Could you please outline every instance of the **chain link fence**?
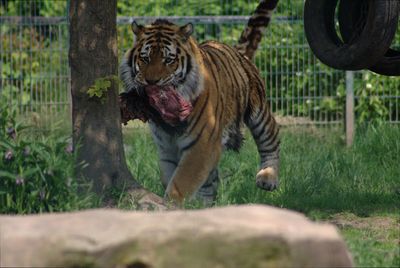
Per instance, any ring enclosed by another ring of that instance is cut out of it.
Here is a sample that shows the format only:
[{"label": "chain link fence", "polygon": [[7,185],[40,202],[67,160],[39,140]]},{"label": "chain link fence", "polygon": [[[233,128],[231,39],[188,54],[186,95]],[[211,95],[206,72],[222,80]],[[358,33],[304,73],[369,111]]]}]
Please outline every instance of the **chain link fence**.
[{"label": "chain link fence", "polygon": [[[0,89],[2,98],[7,98],[10,104],[18,106],[21,113],[35,112],[50,115],[58,111],[68,111],[70,107],[70,79],[68,61],[68,0],[0,0]],[[314,57],[305,38],[303,26],[303,0],[281,0],[274,17],[266,32],[256,57],[255,62],[265,80],[267,96],[273,110],[283,124],[319,124],[328,125],[342,123],[345,115],[346,85],[346,73],[325,66]],[[251,13],[259,1],[241,0],[206,0],[202,1],[186,0],[140,1],[118,0],[118,31],[120,55],[135,42],[129,26],[133,18],[140,23],[149,23],[157,18],[162,17],[181,24],[191,22],[195,24],[195,36],[199,42],[211,39],[219,40],[229,44],[235,44]],[[368,71],[354,72],[354,79],[355,105],[356,119],[360,121],[380,120],[399,124],[400,112],[400,78],[380,76]],[[398,33],[393,48],[400,48],[400,39]]]}]

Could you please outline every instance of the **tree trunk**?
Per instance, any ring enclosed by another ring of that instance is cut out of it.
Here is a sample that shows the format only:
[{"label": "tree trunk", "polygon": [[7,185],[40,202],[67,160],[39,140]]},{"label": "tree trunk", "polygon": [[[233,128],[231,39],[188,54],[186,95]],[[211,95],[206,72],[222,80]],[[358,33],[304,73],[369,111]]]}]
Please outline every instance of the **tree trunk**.
[{"label": "tree trunk", "polygon": [[84,166],[77,164],[77,176],[93,182],[95,192],[102,193],[104,189],[111,187],[118,187],[140,188],[139,184],[133,178],[127,167],[123,148],[120,118],[120,109],[118,103],[118,86],[115,79],[110,79],[111,85],[101,98],[89,97],[87,91],[98,79],[116,77],[118,68],[118,57],[116,23],[116,10],[117,0],[72,0],[70,4],[70,42],[69,59],[71,72],[72,109],[73,131],[73,142],[78,151],[78,163],[85,162]]}]

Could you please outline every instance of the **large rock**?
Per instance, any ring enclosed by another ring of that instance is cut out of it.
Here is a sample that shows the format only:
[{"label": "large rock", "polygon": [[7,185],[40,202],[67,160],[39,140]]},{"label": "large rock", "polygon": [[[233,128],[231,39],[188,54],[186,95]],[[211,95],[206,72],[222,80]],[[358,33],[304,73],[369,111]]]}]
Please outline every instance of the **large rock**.
[{"label": "large rock", "polygon": [[0,267],[7,267],[127,267],[131,268],[160,267],[204,268],[223,267],[231,268],[236,267],[347,267],[352,266],[352,261],[344,242],[333,225],[313,223],[299,213],[265,206],[234,206],[230,207],[191,211],[149,212],[130,212],[115,210],[93,210],[69,213],[22,216],[0,216]]}]

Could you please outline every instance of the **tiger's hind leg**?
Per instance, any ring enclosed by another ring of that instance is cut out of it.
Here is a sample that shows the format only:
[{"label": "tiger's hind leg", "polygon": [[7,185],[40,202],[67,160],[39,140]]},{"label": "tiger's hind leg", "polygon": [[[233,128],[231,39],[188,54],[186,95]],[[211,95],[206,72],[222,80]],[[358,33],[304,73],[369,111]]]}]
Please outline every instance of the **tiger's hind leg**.
[{"label": "tiger's hind leg", "polygon": [[217,195],[217,192],[219,184],[219,176],[218,169],[214,168],[210,173],[206,181],[197,192],[196,194],[196,198],[200,199],[206,206],[211,206],[215,200]]},{"label": "tiger's hind leg", "polygon": [[[256,176],[256,185],[264,190],[271,191],[278,187],[279,159],[279,140],[278,136],[279,130],[278,126],[264,98],[262,99],[255,98],[250,100],[252,102],[248,109],[247,115],[245,117],[245,122],[248,127],[249,128],[256,143],[260,157],[260,169]],[[263,96],[264,92],[263,90],[262,94],[258,94],[258,96]]]},{"label": "tiger's hind leg", "polygon": [[[196,193],[196,198],[197,198],[203,201],[204,205],[209,206],[213,204],[216,199],[218,187],[220,182],[219,175],[217,166],[210,173],[206,181]],[[223,135],[222,144],[225,149],[232,150],[238,152],[242,145],[244,138],[241,130],[241,126],[235,123],[226,129]]]}]

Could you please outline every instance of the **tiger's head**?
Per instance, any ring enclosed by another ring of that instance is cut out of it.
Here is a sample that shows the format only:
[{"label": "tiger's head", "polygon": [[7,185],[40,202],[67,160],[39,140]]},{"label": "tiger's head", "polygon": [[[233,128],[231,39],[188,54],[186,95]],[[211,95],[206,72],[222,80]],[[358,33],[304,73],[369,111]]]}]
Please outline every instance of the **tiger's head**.
[{"label": "tiger's head", "polygon": [[176,25],[166,20],[159,19],[150,25],[143,26],[138,24],[134,21],[132,24],[132,30],[136,38],[134,46],[124,56],[120,69],[121,78],[127,91],[136,90],[140,93],[148,86],[157,86],[161,89],[167,87],[173,87],[184,98],[189,101],[194,99],[199,95],[202,84],[202,79],[198,62],[198,57],[197,45],[195,41],[191,36],[193,32],[193,25],[190,23],[183,26]]}]

